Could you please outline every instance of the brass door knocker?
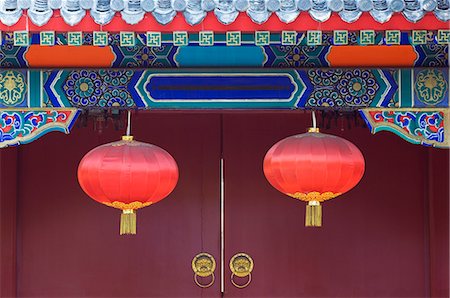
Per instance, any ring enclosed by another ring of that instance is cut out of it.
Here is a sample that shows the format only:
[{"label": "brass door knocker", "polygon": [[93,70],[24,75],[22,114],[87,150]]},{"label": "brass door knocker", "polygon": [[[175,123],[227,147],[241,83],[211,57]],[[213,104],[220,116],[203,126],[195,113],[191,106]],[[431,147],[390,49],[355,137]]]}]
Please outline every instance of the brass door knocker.
[{"label": "brass door knocker", "polygon": [[[202,252],[195,256],[192,261],[192,268],[194,272],[194,280],[197,285],[202,288],[208,288],[213,284],[215,280],[214,271],[216,267],[216,263],[214,257],[207,253]],[[200,283],[199,278],[205,279],[209,277],[211,275],[211,281],[206,284]]]},{"label": "brass door knocker", "polygon": [[[230,268],[232,273],[231,278],[231,283],[236,287],[241,289],[247,287],[250,283],[252,278],[251,275],[254,265],[252,258],[248,255],[244,253],[238,253],[233,256],[230,261]],[[247,278],[247,282],[243,284],[238,284],[235,280],[235,276],[241,278]]]}]

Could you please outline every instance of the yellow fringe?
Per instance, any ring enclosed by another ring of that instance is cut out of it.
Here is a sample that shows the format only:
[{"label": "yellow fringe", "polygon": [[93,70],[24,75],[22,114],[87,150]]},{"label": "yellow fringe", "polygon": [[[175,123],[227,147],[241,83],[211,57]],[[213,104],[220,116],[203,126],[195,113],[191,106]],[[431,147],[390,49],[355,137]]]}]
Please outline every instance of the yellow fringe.
[{"label": "yellow fringe", "polygon": [[322,202],[336,197],[342,194],[340,193],[326,192],[322,193],[316,192],[303,193],[297,192],[293,194],[287,194],[290,196],[297,199],[304,201],[315,201]]},{"label": "yellow fringe", "polygon": [[137,201],[129,203],[125,203],[117,201],[113,201],[115,202],[102,202],[103,204],[108,206],[111,207],[123,210],[134,210],[149,206],[150,205],[154,202],[144,202],[144,203]]},{"label": "yellow fringe", "polygon": [[122,215],[121,213],[120,230],[120,235],[128,234],[135,235],[136,233],[136,214],[134,210],[123,210]]},{"label": "yellow fringe", "polygon": [[317,202],[311,201],[306,207],[306,208],[305,226],[310,227],[321,227],[322,225],[322,207],[319,202]]}]

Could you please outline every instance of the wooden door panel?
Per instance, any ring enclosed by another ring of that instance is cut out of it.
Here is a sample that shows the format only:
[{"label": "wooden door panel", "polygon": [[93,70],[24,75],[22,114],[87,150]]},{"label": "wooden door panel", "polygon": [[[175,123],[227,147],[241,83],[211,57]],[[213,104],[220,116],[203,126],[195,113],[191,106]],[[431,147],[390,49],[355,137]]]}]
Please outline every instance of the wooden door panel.
[{"label": "wooden door panel", "polygon": [[309,114],[302,114],[281,112],[269,114],[224,114],[225,202],[225,261],[229,260],[237,252],[247,252],[253,259],[255,264],[251,283],[246,289],[236,289],[229,280],[230,270],[226,269],[226,297],[409,297],[424,296],[428,290],[427,246],[424,209],[426,198],[426,148],[410,144],[392,134],[386,133],[371,135],[367,129],[355,128],[348,131],[334,130],[329,132],[345,137],[360,148],[366,160],[366,171],[362,180],[354,189],[340,197],[323,204],[323,228],[304,228],[305,204],[285,196],[271,187],[263,175],[262,166],[264,155],[271,146],[282,138],[305,131],[310,122]]},{"label": "wooden door panel", "polygon": [[119,211],[99,204],[88,198],[78,185],[76,174],[78,164],[84,154],[94,147],[120,138],[121,132],[105,129],[102,135],[98,136],[91,126],[73,130],[70,136],[59,134],[50,134],[29,145],[19,147],[19,178],[20,184],[18,206],[18,296],[60,297],[183,297],[220,297],[220,283],[216,282],[212,287],[202,290],[194,284],[191,260],[198,252],[207,251],[219,260],[219,198],[220,120],[219,115],[166,113],[151,114],[139,113],[133,120],[132,130],[137,140],[156,144],[171,153],[178,163],[180,175],[179,182],[172,194],[163,201],[138,211],[137,236],[119,236]]}]

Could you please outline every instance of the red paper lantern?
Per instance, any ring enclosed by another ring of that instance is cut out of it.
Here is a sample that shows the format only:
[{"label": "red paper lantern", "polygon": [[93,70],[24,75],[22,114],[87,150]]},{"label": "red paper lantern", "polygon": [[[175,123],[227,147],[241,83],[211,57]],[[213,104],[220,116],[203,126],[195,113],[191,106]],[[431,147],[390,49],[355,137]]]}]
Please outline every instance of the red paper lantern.
[{"label": "red paper lantern", "polygon": [[275,144],[266,154],[263,167],[265,176],[271,185],[284,194],[303,201],[307,201],[306,226],[321,226],[321,207],[320,202],[334,198],[348,191],[358,184],[364,173],[365,165],[363,156],[359,149],[349,141],[336,136],[320,133],[318,129],[310,129],[308,133],[288,137]]},{"label": "red paper lantern", "polygon": [[136,234],[136,215],[135,210],[148,206],[161,200],[170,194],[175,187],[178,179],[178,168],[176,162],[168,152],[157,146],[145,143],[134,141],[132,136],[124,136],[121,141],[106,144],[95,148],[86,154],[81,161],[78,168],[78,177],[79,183],[84,192],[93,199],[103,204],[122,210],[120,234]]}]

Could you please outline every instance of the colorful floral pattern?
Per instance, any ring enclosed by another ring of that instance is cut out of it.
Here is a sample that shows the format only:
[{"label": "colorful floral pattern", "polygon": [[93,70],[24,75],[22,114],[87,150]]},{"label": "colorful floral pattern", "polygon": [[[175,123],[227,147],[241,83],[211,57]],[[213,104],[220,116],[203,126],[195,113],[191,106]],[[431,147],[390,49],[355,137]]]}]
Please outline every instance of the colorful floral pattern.
[{"label": "colorful floral pattern", "polygon": [[0,148],[8,146],[31,142],[47,132],[54,130],[69,133],[71,127],[78,116],[78,112],[76,109],[56,110],[47,110],[26,111],[20,110],[6,110],[0,111]]},{"label": "colorful floral pattern", "polygon": [[331,70],[311,69],[308,74],[314,89],[310,97],[307,102],[306,106],[318,106],[345,107],[343,106],[352,107],[369,106],[375,97],[380,87],[373,73],[369,70],[354,69],[350,70],[336,69]]},{"label": "colorful floral pattern", "polygon": [[77,70],[75,71],[71,71],[64,83],[62,88],[69,101],[73,106],[78,107],[98,106],[103,107],[119,106],[122,107],[130,107],[134,106],[134,102],[130,93],[128,90],[128,84],[130,81],[134,71],[126,70]]},{"label": "colorful floral pattern", "polygon": [[445,131],[445,125],[449,126],[445,122],[446,117],[445,115],[446,111],[444,110],[426,111],[418,109],[409,111],[399,110],[378,109],[374,110],[369,109],[367,110],[362,110],[362,115],[365,119],[373,133],[384,130],[387,130],[397,134],[411,143],[442,147],[449,147],[449,140],[446,140]]}]

